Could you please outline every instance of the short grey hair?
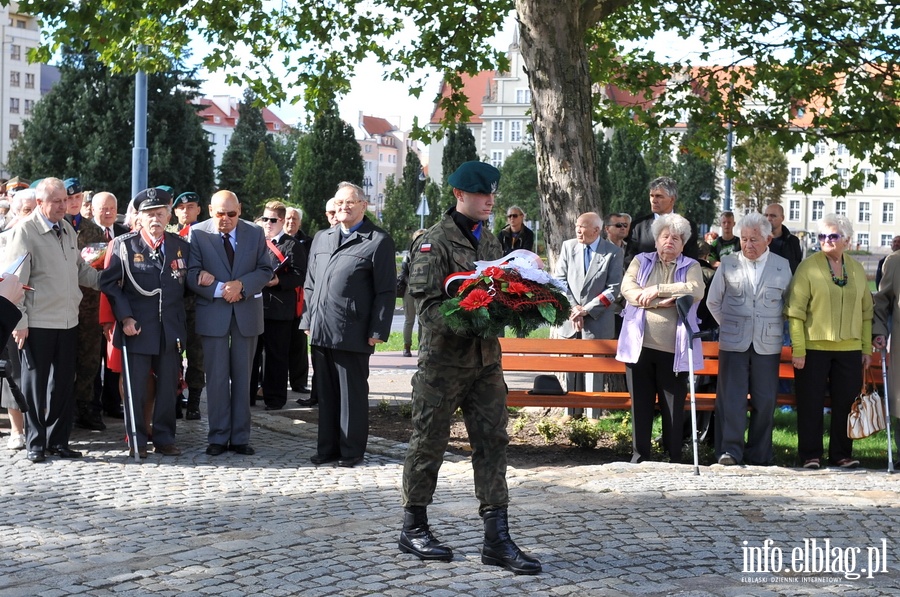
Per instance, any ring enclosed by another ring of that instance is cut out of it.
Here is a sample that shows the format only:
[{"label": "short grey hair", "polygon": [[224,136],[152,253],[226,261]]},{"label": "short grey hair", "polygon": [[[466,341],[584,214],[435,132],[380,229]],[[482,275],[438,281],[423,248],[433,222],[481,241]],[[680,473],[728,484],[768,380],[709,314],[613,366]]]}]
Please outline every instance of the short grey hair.
[{"label": "short grey hair", "polygon": [[527,219],[526,214],[522,208],[516,205],[511,205],[513,206],[508,207],[506,211],[507,215],[511,210],[515,210],[522,215],[523,220]]},{"label": "short grey hair", "polygon": [[632,216],[627,213],[622,212],[618,213],[614,213],[608,214],[604,222],[604,226],[608,226],[612,224],[612,218],[624,218],[629,225],[631,224],[632,220]]},{"label": "short grey hair", "polygon": [[14,194],[10,203],[10,208],[9,215],[17,215],[21,210],[23,203],[29,200],[36,202],[36,193],[34,189],[29,188],[27,189],[21,189]]},{"label": "short grey hair", "polygon": [[353,189],[353,194],[355,199],[360,202],[368,202],[368,200],[363,189],[360,186],[350,182],[344,181],[338,184],[338,190],[345,188],[349,188]]},{"label": "short grey hair", "polygon": [[688,242],[691,236],[692,231],[690,222],[682,216],[674,213],[670,213],[661,216],[655,219],[651,226],[651,234],[656,241],[665,229],[680,236],[684,245]]},{"label": "short grey hair", "polygon": [[736,226],[738,236],[744,230],[758,230],[762,235],[767,237],[772,235],[772,228],[771,224],[765,216],[757,212],[753,212],[744,216]]},{"label": "short grey hair", "polygon": [[661,189],[668,195],[677,201],[677,184],[675,180],[669,177],[659,177],[649,182],[649,190],[652,191],[657,189]]},{"label": "short grey hair", "polygon": [[835,228],[839,230],[843,238],[850,240],[853,236],[853,229],[851,221],[845,216],[829,213],[824,216],[818,225],[818,230],[821,234],[827,232],[826,228]]},{"label": "short grey hair", "polygon": [[298,218],[302,223],[303,217],[303,212],[301,208],[288,206],[286,208],[286,215],[288,211],[289,212],[296,212]]}]

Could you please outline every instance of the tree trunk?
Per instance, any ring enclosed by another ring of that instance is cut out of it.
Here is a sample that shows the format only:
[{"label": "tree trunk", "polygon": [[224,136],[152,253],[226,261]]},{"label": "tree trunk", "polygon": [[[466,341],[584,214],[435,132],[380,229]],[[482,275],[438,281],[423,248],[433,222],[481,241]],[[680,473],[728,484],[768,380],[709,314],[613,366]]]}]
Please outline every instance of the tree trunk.
[{"label": "tree trunk", "polygon": [[531,108],[538,176],[538,189],[542,212],[542,227],[550,261],[553,266],[563,241],[574,236],[575,221],[582,212],[595,211],[602,216],[598,175],[598,160],[594,141],[592,115],[592,91],[585,37],[586,30],[630,0],[599,0],[594,2],[582,0],[515,0],[520,30],[520,48],[527,70],[532,96]]}]

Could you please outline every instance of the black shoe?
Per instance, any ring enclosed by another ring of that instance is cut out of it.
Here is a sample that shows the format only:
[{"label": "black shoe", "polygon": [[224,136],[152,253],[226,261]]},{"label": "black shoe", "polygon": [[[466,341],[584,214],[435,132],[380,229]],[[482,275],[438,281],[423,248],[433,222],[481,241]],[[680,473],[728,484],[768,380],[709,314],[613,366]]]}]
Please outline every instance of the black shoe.
[{"label": "black shoe", "polygon": [[341,460],[340,455],[331,455],[325,456],[317,453],[310,457],[310,461],[315,465],[319,465]]},{"label": "black shoe", "polygon": [[212,456],[217,456],[223,454],[226,450],[226,446],[221,444],[217,444],[211,443],[213,444],[209,444],[206,450],[206,454]]},{"label": "black shoe", "polygon": [[248,444],[230,444],[228,450],[238,454],[245,455],[251,455],[255,454],[255,449]]},{"label": "black shoe", "polygon": [[532,575],[540,573],[542,569],[540,562],[526,553],[520,550],[512,540],[509,534],[507,508],[486,511],[483,515],[485,533],[482,554],[482,563],[492,565],[501,566],[516,574],[525,574]]},{"label": "black shoe", "polygon": [[27,453],[27,459],[32,462],[39,463],[45,461],[45,455],[44,451],[38,450],[29,450]]},{"label": "black shoe", "polygon": [[343,458],[339,459],[338,464],[339,467],[352,468],[359,464],[362,464],[364,461],[364,456],[358,456],[360,457],[348,458]]},{"label": "black shoe", "polygon": [[306,407],[307,408],[319,405],[318,404],[318,399],[309,398],[311,399],[305,399],[301,398],[295,402],[302,407]]},{"label": "black shoe", "polygon": [[99,412],[94,412],[90,414],[85,413],[78,416],[75,421],[75,425],[80,428],[93,431],[104,431],[106,427]]},{"label": "black shoe", "polygon": [[123,419],[124,417],[124,413],[121,407],[113,409],[106,409],[104,412],[105,415],[112,418]]},{"label": "black shoe", "polygon": [[57,456],[64,459],[73,459],[80,458],[83,456],[82,452],[76,451],[64,446],[53,446],[48,448],[49,454]]},{"label": "black shoe", "polygon": [[409,507],[404,510],[404,522],[398,544],[400,550],[405,553],[409,553],[418,557],[423,560],[429,560],[452,561],[453,553],[451,548],[442,544],[431,532],[427,520],[426,507],[418,507]]},{"label": "black shoe", "polygon": [[194,408],[189,406],[186,411],[185,416],[185,420],[201,420],[201,414],[199,408]]},{"label": "black shoe", "polygon": [[309,389],[305,387],[301,387],[296,389],[292,386],[292,391],[296,393],[308,394],[311,393]]},{"label": "black shoe", "polygon": [[282,410],[283,406],[267,405],[266,405],[264,410],[267,411],[275,411]]}]

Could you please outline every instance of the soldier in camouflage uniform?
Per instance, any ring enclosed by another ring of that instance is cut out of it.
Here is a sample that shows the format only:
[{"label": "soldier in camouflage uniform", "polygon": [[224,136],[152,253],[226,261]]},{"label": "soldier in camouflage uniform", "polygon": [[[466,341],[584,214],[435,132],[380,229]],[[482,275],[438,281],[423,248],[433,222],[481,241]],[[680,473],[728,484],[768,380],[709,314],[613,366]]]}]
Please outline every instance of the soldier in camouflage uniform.
[{"label": "soldier in camouflage uniform", "polygon": [[[82,286],[82,299],[79,305],[79,313],[77,329],[76,372],[74,393],[75,399],[75,425],[81,428],[97,431],[105,430],[106,426],[101,417],[101,403],[95,389],[95,378],[100,369],[102,358],[102,329],[99,322],[99,291]],[[77,245],[80,250],[93,243],[106,243],[102,229],[88,218],[84,218],[81,213],[83,192],[80,182],[75,177],[64,181],[67,193],[65,217],[77,232]]]},{"label": "soldier in camouflage uniform", "polygon": [[540,562],[517,548],[508,533],[506,466],[507,431],[506,388],[500,363],[501,353],[498,339],[459,335],[449,329],[439,311],[440,304],[449,297],[444,290],[444,280],[449,274],[474,270],[474,261],[497,259],[502,256],[501,244],[482,223],[490,217],[500,172],[490,164],[475,161],[463,163],[448,179],[457,202],[442,218],[413,244],[408,289],[417,302],[422,338],[420,343],[418,367],[412,382],[413,431],[404,467],[402,495],[404,508],[403,528],[399,541],[400,550],[426,560],[452,560],[453,552],[434,537],[428,525],[426,507],[431,503],[449,436],[452,415],[458,408],[462,409],[473,450],[472,459],[476,495],[485,530],[482,563],[502,566],[518,574],[538,574],[541,570]]}]

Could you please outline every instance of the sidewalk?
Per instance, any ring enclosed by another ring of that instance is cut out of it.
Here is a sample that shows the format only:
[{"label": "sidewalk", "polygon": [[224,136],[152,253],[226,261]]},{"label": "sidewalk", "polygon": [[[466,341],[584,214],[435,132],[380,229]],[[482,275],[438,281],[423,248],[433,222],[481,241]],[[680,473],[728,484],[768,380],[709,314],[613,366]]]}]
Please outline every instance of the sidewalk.
[{"label": "sidewalk", "polygon": [[[372,438],[365,465],[352,469],[312,466],[307,458],[315,449],[315,429],[303,422],[303,408],[290,418],[253,408],[255,456],[206,456],[206,403],[203,421],[179,421],[178,442],[185,454],[175,458],[152,455],[141,465],[126,458],[120,421],[105,419],[110,429],[99,433],[75,431],[73,445],[87,453],[82,460],[31,464],[21,452],[0,452],[1,495],[8,515],[0,540],[5,573],[0,579],[0,596],[139,595],[394,595],[670,595],[691,596],[851,594],[892,596],[900,587],[900,476],[877,471],[803,471],[773,467],[702,467],[698,477],[690,465],[616,463],[576,467],[533,467],[509,470],[511,528],[518,545],[541,559],[545,571],[536,577],[521,577],[480,563],[481,529],[469,460],[446,461],[429,515],[436,535],[456,550],[455,561],[424,563],[396,550],[401,514],[399,489],[405,445]],[[407,399],[416,359],[381,353],[371,359],[372,399]],[[772,572],[780,564],[789,568],[794,560],[802,572]],[[827,542],[829,569],[821,564]]]}]

